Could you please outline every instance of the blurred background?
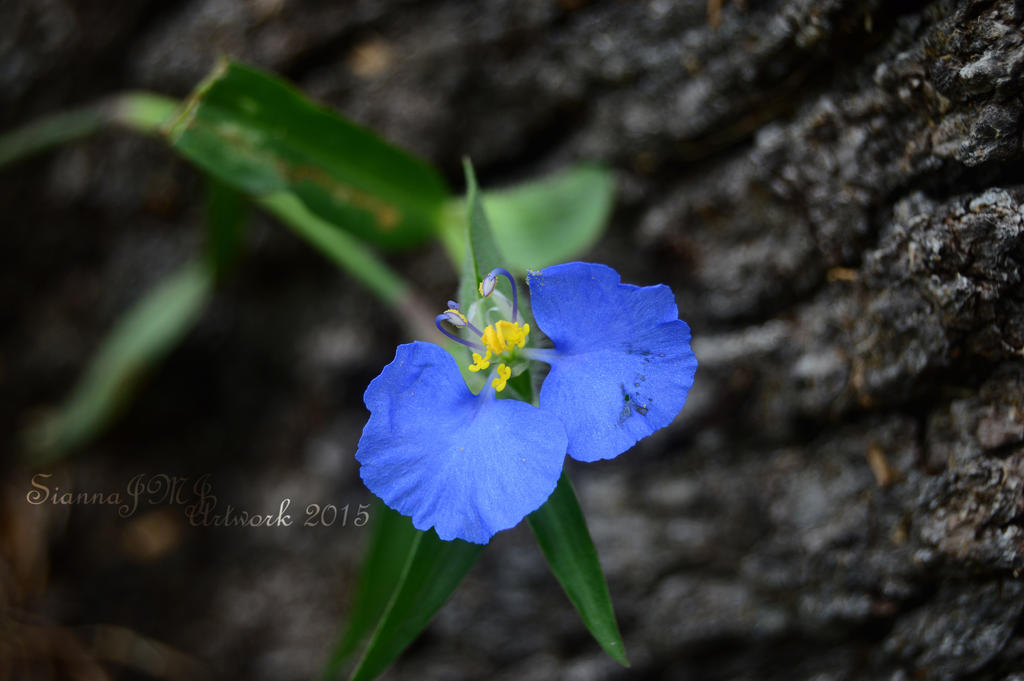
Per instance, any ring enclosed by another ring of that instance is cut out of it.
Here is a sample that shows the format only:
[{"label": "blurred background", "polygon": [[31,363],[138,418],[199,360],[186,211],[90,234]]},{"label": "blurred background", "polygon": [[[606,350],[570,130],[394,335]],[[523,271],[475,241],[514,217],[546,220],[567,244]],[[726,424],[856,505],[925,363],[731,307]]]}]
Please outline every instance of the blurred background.
[{"label": "blurred background", "polygon": [[[131,88],[184,98],[224,54],[281,74],[315,98],[437,165],[453,190],[462,191],[461,157],[471,156],[485,190],[535,177],[583,160],[612,168],[619,192],[608,231],[584,258],[614,266],[628,283],[671,285],[701,365],[688,404],[677,422],[612,462],[569,467],[609,581],[632,668],[622,670],[595,645],[549,573],[527,527],[501,533],[427,631],[384,679],[1020,680],[1024,498],[1024,323],[1021,124],[1024,53],[1020,1],[724,0],[251,1],[195,0],[179,3],[10,0],[0,7],[0,130]],[[366,416],[361,394],[407,336],[401,321],[312,248],[257,210],[247,223],[240,257],[186,337],[146,376],[111,427],[60,463],[25,462],[24,435],[62,404],[105,336],[130,305],[201,249],[204,200],[202,176],[158,140],[110,130],[0,170],[0,427],[3,461],[0,679],[308,679],[317,675],[348,605],[369,529],[351,522],[360,505],[372,503],[352,457]],[[167,484],[193,485],[203,476],[222,505],[275,515],[286,498],[296,523],[290,528],[193,527],[180,504],[158,502],[121,515],[117,503],[52,503],[60,490],[123,494],[140,474],[154,496]],[[451,297],[457,282],[440,244],[387,258],[436,307]],[[308,504],[349,506],[346,526],[302,527]]]}]

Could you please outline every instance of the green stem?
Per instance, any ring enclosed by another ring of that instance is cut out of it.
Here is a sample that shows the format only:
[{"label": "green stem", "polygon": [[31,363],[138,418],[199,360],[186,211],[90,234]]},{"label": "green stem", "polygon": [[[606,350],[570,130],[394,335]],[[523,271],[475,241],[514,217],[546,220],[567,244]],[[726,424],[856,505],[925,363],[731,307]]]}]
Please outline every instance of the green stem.
[{"label": "green stem", "polygon": [[143,134],[154,135],[162,135],[164,126],[169,123],[181,106],[181,102],[175,99],[153,93],[143,92],[130,92],[114,97],[111,101],[111,122]]},{"label": "green stem", "polygon": [[154,135],[159,133],[161,125],[170,118],[179,105],[176,100],[151,93],[139,92],[129,92],[39,119],[14,130],[0,135],[0,168],[16,163],[52,147],[89,136],[107,127],[120,126],[145,134]]},{"label": "green stem", "polygon": [[432,339],[437,336],[432,317],[417,299],[409,285],[378,258],[375,253],[357,238],[309,211],[296,196],[288,192],[276,192],[255,198],[255,202],[279,219],[364,285],[382,301],[391,307],[406,325],[409,332],[416,338]]}]

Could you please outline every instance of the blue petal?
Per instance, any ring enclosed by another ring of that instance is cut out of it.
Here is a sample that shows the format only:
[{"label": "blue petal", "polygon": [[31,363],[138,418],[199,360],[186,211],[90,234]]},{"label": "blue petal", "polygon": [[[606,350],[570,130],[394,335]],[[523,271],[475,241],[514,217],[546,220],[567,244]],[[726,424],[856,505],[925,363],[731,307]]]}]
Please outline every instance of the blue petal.
[{"label": "blue petal", "polygon": [[369,386],[363,398],[371,414],[358,445],[356,456],[364,484],[390,507],[411,518],[416,529],[427,530],[433,526],[442,540],[461,539],[483,545],[498,531],[515,526],[525,516],[542,505],[554,489],[561,471],[568,442],[559,418],[521,401],[494,398],[493,391],[478,396],[469,391],[453,358],[441,348],[430,343],[416,342],[399,346],[395,358]]},{"label": "blue petal", "polygon": [[539,406],[560,416],[569,438],[568,454],[577,460],[588,461],[612,458],[630,448],[637,441],[670,423],[684,406],[698,363],[690,347],[690,329],[679,317],[672,291],[665,285],[643,287],[621,284],[619,274],[607,266],[585,263],[567,263],[528,274],[532,310],[539,328],[554,342],[550,371],[541,388]]}]

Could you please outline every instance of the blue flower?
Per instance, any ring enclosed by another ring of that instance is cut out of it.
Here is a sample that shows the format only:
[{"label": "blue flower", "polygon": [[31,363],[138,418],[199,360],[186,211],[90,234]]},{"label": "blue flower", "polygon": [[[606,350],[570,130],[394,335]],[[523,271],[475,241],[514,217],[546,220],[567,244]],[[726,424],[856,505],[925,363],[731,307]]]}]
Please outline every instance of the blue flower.
[{"label": "blue flower", "polygon": [[[672,292],[665,286],[640,287],[621,284],[618,274],[607,266],[570,262],[527,275],[535,321],[555,345],[549,349],[528,347],[530,326],[520,318],[515,281],[505,269],[496,269],[480,283],[481,298],[490,300],[500,275],[512,284],[512,303],[492,304],[486,312],[472,308],[468,318],[454,301],[435,321],[440,332],[473,350],[469,372],[491,372],[478,395],[468,388],[453,357],[437,345],[419,342],[399,346],[395,358],[369,386],[363,399],[371,414],[355,453],[365,485],[390,507],[411,518],[416,529],[435,528],[440,538],[485,543],[497,532],[513,526],[544,503],[556,486],[566,453],[582,462],[611,458],[630,448],[636,441],[669,424],[684,405],[696,368],[688,326],[679,319]],[[539,408],[516,399],[497,399],[512,379],[538,359],[552,366],[540,389]],[[447,331],[445,323],[472,334],[472,341]]]},{"label": "blue flower", "polygon": [[672,290],[663,285],[644,287],[622,284],[616,271],[604,265],[577,262],[553,266],[527,275],[533,314],[539,328],[554,342],[554,349],[536,357],[552,365],[540,391],[540,409],[559,415],[569,437],[568,455],[577,460],[590,461],[612,458],[627,450],[640,439],[669,424],[682,409],[693,382],[697,361],[690,347],[690,329],[679,317]]},{"label": "blue flower", "polygon": [[566,451],[566,434],[558,417],[517,399],[497,399],[493,384],[475,396],[466,385],[452,356],[438,346],[421,341],[399,346],[395,358],[369,386],[363,400],[372,414],[360,439],[356,456],[364,484],[390,507],[411,518],[416,529],[426,530],[434,526],[441,540],[461,539],[483,545],[495,532],[512,527],[547,500],[559,479]]}]

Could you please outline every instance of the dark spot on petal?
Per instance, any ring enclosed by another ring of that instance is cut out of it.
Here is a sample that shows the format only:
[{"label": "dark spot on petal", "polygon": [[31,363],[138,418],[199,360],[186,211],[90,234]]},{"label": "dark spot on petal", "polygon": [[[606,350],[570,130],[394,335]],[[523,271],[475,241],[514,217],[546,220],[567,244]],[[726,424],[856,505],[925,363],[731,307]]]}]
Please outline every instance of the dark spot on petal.
[{"label": "dark spot on petal", "polygon": [[629,419],[632,414],[631,398],[629,394],[626,390],[625,385],[620,383],[620,388],[622,392],[623,400],[623,408],[618,419],[618,425],[621,426]]},{"label": "dark spot on petal", "polygon": [[631,407],[628,402],[624,406],[622,411],[619,416],[618,425],[621,426],[629,419],[632,413]]}]

